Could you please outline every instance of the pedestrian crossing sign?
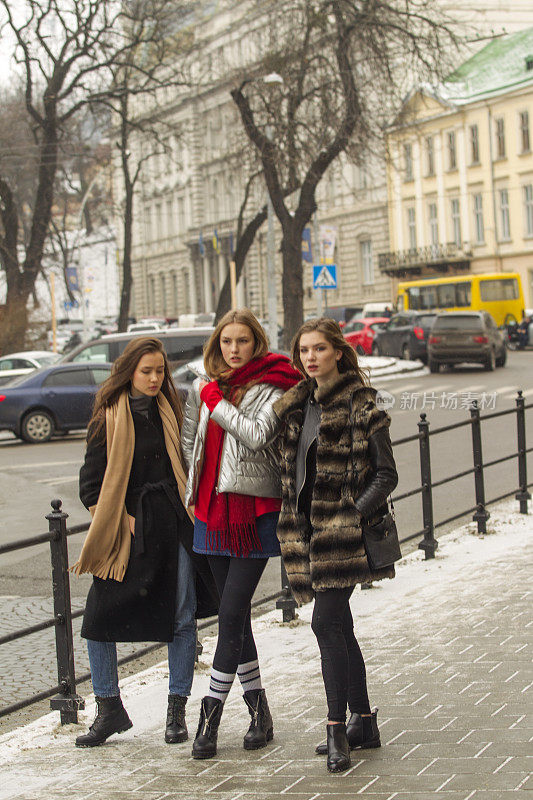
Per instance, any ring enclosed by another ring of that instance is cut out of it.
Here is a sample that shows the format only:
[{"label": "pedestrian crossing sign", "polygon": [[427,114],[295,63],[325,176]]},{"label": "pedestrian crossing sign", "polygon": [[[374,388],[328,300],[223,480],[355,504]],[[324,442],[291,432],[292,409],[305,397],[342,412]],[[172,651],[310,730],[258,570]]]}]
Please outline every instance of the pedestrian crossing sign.
[{"label": "pedestrian crossing sign", "polygon": [[336,265],[329,264],[327,265],[313,265],[313,289],[337,289],[337,272]]}]

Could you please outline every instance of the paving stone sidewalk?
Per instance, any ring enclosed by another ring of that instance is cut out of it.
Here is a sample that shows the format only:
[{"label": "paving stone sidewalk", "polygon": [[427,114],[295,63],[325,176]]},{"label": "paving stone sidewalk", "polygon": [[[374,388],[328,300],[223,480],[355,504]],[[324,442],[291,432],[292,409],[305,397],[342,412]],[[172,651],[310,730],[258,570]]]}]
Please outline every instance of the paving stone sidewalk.
[{"label": "paving stone sidewalk", "polygon": [[[366,797],[375,800],[421,800],[439,795],[449,800],[501,800],[533,797],[533,781],[530,777],[533,732],[529,718],[532,688],[531,521],[504,509],[497,532],[481,540],[471,535],[448,539],[434,562],[422,562],[411,556],[398,570],[398,578],[369,591],[354,593],[352,605],[358,635],[367,663],[371,699],[380,707],[379,718],[383,747],[378,750],[352,752],[352,769],[340,775],[327,775],[324,758],[314,756],[314,747],[324,736],[325,704],[316,645],[309,627],[311,607],[302,608],[298,625],[282,626],[272,613],[256,623],[258,649],[275,723],[274,742],[256,754],[243,751],[241,742],[248,718],[237,687],[230,694],[221,723],[218,757],[209,761],[194,761],[190,756],[190,744],[166,746],[162,738],[165,698],[165,666],[158,667],[124,686],[123,695],[135,725],[131,731],[92,751],[73,748],[76,726],[61,727],[46,721],[0,739],[0,764],[4,759],[0,798],[138,800],[216,798],[220,800],[271,800],[283,797],[308,800]],[[212,642],[206,642],[205,658],[190,701],[189,725],[193,734],[201,696],[205,692]]]}]

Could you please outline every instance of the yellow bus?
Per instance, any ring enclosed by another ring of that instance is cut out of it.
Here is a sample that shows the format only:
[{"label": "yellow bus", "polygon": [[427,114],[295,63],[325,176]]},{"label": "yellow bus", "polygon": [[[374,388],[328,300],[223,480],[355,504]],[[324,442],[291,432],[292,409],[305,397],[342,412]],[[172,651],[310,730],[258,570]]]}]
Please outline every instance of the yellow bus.
[{"label": "yellow bus", "polygon": [[491,314],[498,326],[520,322],[525,308],[520,275],[516,273],[488,273],[482,274],[425,279],[401,282],[398,286],[397,310],[445,310],[450,311],[473,310],[485,310]]}]

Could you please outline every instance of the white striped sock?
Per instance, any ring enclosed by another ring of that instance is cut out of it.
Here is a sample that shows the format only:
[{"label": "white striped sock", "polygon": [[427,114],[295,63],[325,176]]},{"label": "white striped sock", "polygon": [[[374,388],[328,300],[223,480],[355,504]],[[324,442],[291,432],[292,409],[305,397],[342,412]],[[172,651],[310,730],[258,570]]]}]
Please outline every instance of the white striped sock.
[{"label": "white striped sock", "polygon": [[261,689],[262,685],[258,659],[238,665],[237,674],[240,680],[244,692],[245,691],[256,689]]},{"label": "white striped sock", "polygon": [[212,668],[210,678],[210,684],[208,694],[206,695],[220,699],[224,703],[230,690],[236,674],[224,673]]}]

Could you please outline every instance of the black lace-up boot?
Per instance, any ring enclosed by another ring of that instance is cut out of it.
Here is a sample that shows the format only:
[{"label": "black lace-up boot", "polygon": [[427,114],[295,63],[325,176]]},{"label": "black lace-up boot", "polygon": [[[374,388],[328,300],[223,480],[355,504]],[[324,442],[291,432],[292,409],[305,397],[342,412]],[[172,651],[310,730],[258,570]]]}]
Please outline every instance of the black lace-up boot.
[{"label": "black lace-up boot", "polygon": [[100,745],[106,741],[108,737],[115,733],[121,733],[131,728],[132,723],[122,703],[120,696],[104,698],[96,697],[97,709],[97,714],[87,734],[78,736],[75,741],[76,747],[92,747]]},{"label": "black lace-up boot", "polygon": [[200,718],[195,740],[193,744],[192,753],[192,757],[196,759],[205,759],[215,757],[217,750],[217,743],[218,729],[223,709],[223,704],[221,700],[210,696],[205,696],[201,702]]},{"label": "black lace-up boot", "polygon": [[188,733],[185,720],[185,708],[188,698],[180,695],[169,694],[168,701],[165,736],[165,742],[170,743],[180,743],[188,740]]},{"label": "black lace-up boot", "polygon": [[248,731],[245,735],[243,742],[244,749],[249,750],[259,749],[265,746],[273,737],[273,722],[264,689],[253,689],[245,692],[243,696],[249,711],[251,718],[251,722]]}]

